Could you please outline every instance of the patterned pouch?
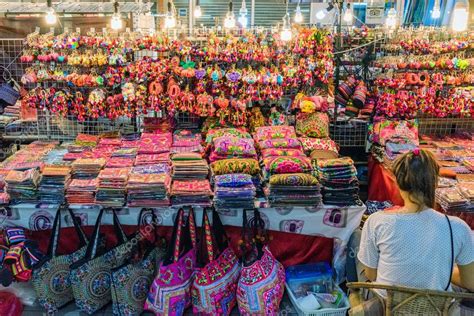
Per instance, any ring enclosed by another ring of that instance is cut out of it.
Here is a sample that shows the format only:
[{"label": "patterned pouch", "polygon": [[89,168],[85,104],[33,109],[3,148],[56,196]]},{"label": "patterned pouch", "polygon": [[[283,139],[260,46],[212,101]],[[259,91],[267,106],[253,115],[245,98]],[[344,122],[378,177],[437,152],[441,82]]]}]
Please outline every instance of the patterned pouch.
[{"label": "patterned pouch", "polygon": [[285,283],[285,272],[282,264],[277,261],[271,253],[267,246],[262,243],[262,239],[269,240],[266,238],[259,238],[262,233],[265,229],[265,222],[261,219],[259,211],[255,209],[253,218],[247,221],[246,209],[244,211],[243,238],[243,244],[247,246],[251,250],[244,252],[242,259],[243,263],[237,289],[237,299],[240,315],[248,316],[255,315],[278,315],[280,303],[284,293]]},{"label": "patterned pouch", "polygon": [[38,299],[39,304],[46,310],[48,314],[56,313],[59,309],[74,299],[70,281],[70,265],[79,260],[84,256],[86,250],[87,238],[84,233],[79,224],[77,218],[69,208],[67,208],[77,234],[79,238],[79,249],[71,254],[65,255],[57,255],[57,250],[61,226],[61,214],[62,208],[58,208],[54,222],[51,237],[47,253],[33,268],[32,279],[32,284]]},{"label": "patterned pouch", "polygon": [[296,133],[300,136],[304,136],[316,138],[324,138],[328,137],[329,133],[329,119],[327,113],[317,112],[312,113],[299,113],[296,120]]},{"label": "patterned pouch", "polygon": [[266,171],[270,174],[298,173],[302,173],[311,172],[312,169],[311,162],[308,157],[273,157],[271,158],[265,158],[263,161]]},{"label": "patterned pouch", "polygon": [[[187,225],[183,227],[184,219],[184,210],[180,209],[176,217],[172,237],[164,261],[160,263],[157,275],[153,281],[149,291],[145,302],[144,309],[152,312],[156,315],[168,316],[176,316],[183,315],[186,308],[191,305],[191,289],[196,263],[196,235],[193,209],[189,213]],[[184,229],[184,236],[181,235]]]},{"label": "patterned pouch", "polygon": [[260,167],[258,161],[254,159],[241,158],[243,159],[235,158],[232,159],[227,159],[214,162],[211,165],[212,170],[215,175],[219,175],[237,173],[243,173],[253,175],[258,175],[260,172]]},{"label": "patterned pouch", "polygon": [[193,313],[197,315],[229,315],[236,304],[236,285],[238,281],[240,273],[240,267],[237,256],[228,244],[228,239],[221,221],[217,212],[213,209],[213,224],[211,229],[206,209],[203,213],[202,234],[198,251],[198,260],[201,267],[197,269],[192,288]]},{"label": "patterned pouch", "polygon": [[[132,316],[139,315],[143,312],[144,304],[147,294],[156,271],[157,263],[162,261],[165,255],[164,240],[157,236],[157,226],[158,220],[153,210],[142,209],[138,218],[138,226],[137,237],[139,240],[139,247],[142,252],[141,259],[133,263],[130,262],[118,268],[112,270],[112,290],[113,314],[123,316]],[[145,211],[150,211],[152,216],[152,222],[148,224],[141,230],[140,224]],[[141,241],[146,238],[153,233],[154,239],[152,245],[147,241],[147,247],[143,246],[145,243]],[[159,245],[155,246],[157,241],[159,241]]]},{"label": "patterned pouch", "polygon": [[76,262],[71,265],[71,283],[77,307],[82,311],[88,314],[92,314],[106,305],[111,301],[111,270],[120,266],[130,257],[136,245],[136,237],[128,238],[123,231],[116,214],[114,210],[112,210],[114,221],[114,229],[119,243],[113,248],[102,254],[98,254],[99,234],[102,217],[105,210],[101,209],[96,223],[94,229],[92,237],[88,245],[83,259]]},{"label": "patterned pouch", "polygon": [[293,126],[264,126],[256,129],[255,138],[257,142],[260,141],[270,139],[275,139],[294,138],[296,137],[295,130]]}]

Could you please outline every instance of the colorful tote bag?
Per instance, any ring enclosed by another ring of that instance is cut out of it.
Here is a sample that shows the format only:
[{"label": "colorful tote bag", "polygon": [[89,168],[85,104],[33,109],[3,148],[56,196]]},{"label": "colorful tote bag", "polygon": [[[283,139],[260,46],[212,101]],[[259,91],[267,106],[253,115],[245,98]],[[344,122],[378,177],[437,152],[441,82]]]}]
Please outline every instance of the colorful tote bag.
[{"label": "colorful tote bag", "polygon": [[296,133],[300,136],[304,136],[316,138],[325,138],[329,136],[329,118],[326,113],[318,112],[312,113],[298,113],[296,120]]},{"label": "colorful tote bag", "polygon": [[86,251],[87,239],[72,211],[68,207],[67,209],[72,220],[75,229],[79,239],[79,245],[78,250],[70,254],[64,255],[57,255],[57,249],[59,241],[61,226],[61,213],[63,208],[59,208],[55,217],[51,236],[46,256],[45,256],[34,266],[31,281],[40,305],[50,314],[56,313],[62,307],[74,299],[70,281],[70,265],[83,257]]},{"label": "colorful tote bag", "polygon": [[115,234],[117,235],[118,245],[102,254],[98,253],[99,233],[104,210],[102,208],[95,225],[93,234],[87,248],[84,258],[76,262],[71,265],[71,282],[76,305],[80,310],[88,314],[92,314],[106,305],[111,301],[111,270],[120,266],[129,258],[134,250],[136,243],[133,242],[135,237],[128,239],[121,227],[116,214],[112,209],[114,221]]},{"label": "colorful tote bag", "polygon": [[[153,210],[141,209],[138,219],[138,230],[136,234],[139,243],[137,248],[138,256],[138,260],[130,260],[122,266],[112,270],[112,290],[113,314],[121,316],[138,316],[143,312],[144,304],[147,294],[156,272],[157,263],[161,262],[166,253],[165,244],[164,239],[157,236],[157,226],[158,221],[156,215]],[[142,228],[140,224],[145,212],[151,212],[152,218],[152,222],[146,225]],[[147,241],[151,234],[153,237],[153,243]]]},{"label": "colorful tote bag", "polygon": [[248,222],[246,212],[248,211],[244,210],[243,241],[243,247],[248,249],[243,253],[242,260],[242,266],[241,273],[237,288],[237,299],[240,315],[278,315],[280,303],[284,293],[285,277],[285,272],[282,264],[277,261],[271,253],[267,246],[263,244],[262,240],[269,240],[265,236],[265,224],[258,211],[254,209],[254,217]]},{"label": "colorful tote bag", "polygon": [[236,304],[236,287],[240,273],[240,266],[235,252],[229,247],[227,237],[225,233],[224,228],[217,212],[213,209],[213,223],[211,228],[206,209],[203,212],[202,236],[198,250],[198,260],[199,264],[203,268],[198,268],[194,280],[192,288],[193,313],[197,315],[229,315]]},{"label": "colorful tote bag", "polygon": [[156,315],[169,316],[176,316],[183,315],[185,309],[191,305],[191,289],[196,263],[196,251],[195,247],[196,241],[195,237],[196,235],[194,217],[194,213],[191,209],[188,218],[187,226],[183,226],[184,220],[184,210],[180,209],[176,217],[171,242],[168,247],[168,251],[164,260],[159,266],[158,273],[151,286],[144,306],[145,310],[151,311]]}]

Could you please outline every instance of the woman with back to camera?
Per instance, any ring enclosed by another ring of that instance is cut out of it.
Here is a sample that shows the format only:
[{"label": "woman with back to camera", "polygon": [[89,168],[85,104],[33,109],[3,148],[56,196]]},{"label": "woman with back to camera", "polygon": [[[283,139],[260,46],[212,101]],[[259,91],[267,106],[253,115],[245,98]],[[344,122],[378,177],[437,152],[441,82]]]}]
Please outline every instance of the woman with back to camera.
[{"label": "woman with back to camera", "polygon": [[357,258],[364,267],[365,275],[369,280],[377,283],[433,290],[448,291],[452,290],[451,283],[474,292],[474,233],[464,221],[456,217],[447,216],[434,210],[435,202],[435,191],[437,186],[439,167],[432,153],[428,151],[416,149],[399,157],[394,163],[393,169],[405,206],[375,213],[368,218],[363,229]]}]

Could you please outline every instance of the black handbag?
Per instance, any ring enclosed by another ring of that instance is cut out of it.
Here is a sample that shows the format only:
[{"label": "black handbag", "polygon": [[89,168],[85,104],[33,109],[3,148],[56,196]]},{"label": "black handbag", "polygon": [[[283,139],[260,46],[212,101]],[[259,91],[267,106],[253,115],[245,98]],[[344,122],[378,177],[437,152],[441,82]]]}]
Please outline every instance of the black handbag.
[{"label": "black handbag", "polygon": [[[166,253],[166,241],[157,235],[157,225],[158,221],[153,209],[142,209],[139,214],[136,237],[138,240],[138,260],[133,261],[129,260],[122,266],[112,270],[112,290],[113,314],[123,316],[132,316],[139,315],[143,312],[145,299],[156,272],[157,267],[164,257]],[[142,227],[141,220],[144,214],[150,210],[152,217],[152,222]],[[148,242],[148,238],[153,233],[153,243]]]},{"label": "black handbag", "polygon": [[76,305],[81,311],[92,314],[106,305],[112,300],[111,289],[112,280],[111,273],[112,269],[119,267],[131,256],[137,244],[136,236],[128,238],[123,231],[115,211],[111,210],[113,215],[114,231],[117,237],[118,243],[116,246],[102,254],[98,253],[99,233],[104,210],[103,208],[99,214],[97,221],[95,225],[93,234],[87,247],[84,258],[71,265],[71,282]]},{"label": "black handbag", "polygon": [[85,255],[87,243],[87,238],[80,226],[77,219],[69,208],[65,207],[71,216],[74,227],[79,239],[79,245],[78,250],[70,254],[62,255],[57,256],[57,251],[61,227],[61,213],[64,208],[60,207],[57,212],[55,217],[51,236],[48,248],[47,253],[33,268],[32,277],[32,284],[38,298],[39,304],[50,314],[57,312],[59,309],[74,299],[70,281],[70,265],[74,262],[79,260]]}]

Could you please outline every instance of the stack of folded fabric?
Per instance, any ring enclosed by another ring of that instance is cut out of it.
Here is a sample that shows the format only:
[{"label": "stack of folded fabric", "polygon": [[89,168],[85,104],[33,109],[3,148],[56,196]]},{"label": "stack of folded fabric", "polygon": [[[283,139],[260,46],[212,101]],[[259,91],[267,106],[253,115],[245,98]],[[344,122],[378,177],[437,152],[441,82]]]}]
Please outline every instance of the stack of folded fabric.
[{"label": "stack of folded fabric", "polygon": [[210,185],[209,180],[188,180],[184,181],[178,180],[173,181],[171,193],[172,199],[172,205],[196,205],[205,207],[211,205],[211,201],[212,191]]},{"label": "stack of folded fabric", "polygon": [[260,172],[261,170],[258,161],[259,160],[247,158],[234,158],[232,159],[226,159],[217,161],[212,163],[211,166],[212,179],[219,175],[222,175],[238,173],[248,174],[252,176],[252,180],[258,193],[261,187],[261,181]]},{"label": "stack of folded fabric", "polygon": [[100,171],[98,178],[98,182],[97,191],[95,199],[95,203],[103,206],[114,207],[120,207],[125,204],[127,183],[130,171],[130,168],[107,168]]},{"label": "stack of folded fabric", "polygon": [[202,179],[206,179],[209,173],[209,167],[206,161],[201,156],[201,154],[197,153],[193,153],[182,153],[174,154],[172,158],[172,176],[174,180],[183,180]]},{"label": "stack of folded fabric", "polygon": [[468,200],[469,200],[470,205],[469,207],[470,209],[474,209],[474,182],[462,182],[457,185],[459,191],[462,195],[462,196]]},{"label": "stack of folded fabric", "polygon": [[195,132],[188,130],[176,130],[173,135],[173,141],[171,149],[171,153],[175,154],[178,153],[191,153],[189,152],[201,153],[203,150],[201,143],[202,140],[200,132]]},{"label": "stack of folded fabric", "polygon": [[136,166],[148,165],[152,164],[161,163],[165,163],[170,164],[170,153],[168,152],[163,152],[165,153],[149,154],[138,154],[136,157],[134,164]]},{"label": "stack of folded fabric", "polygon": [[6,191],[8,194],[12,203],[16,204],[19,203],[37,203],[39,197],[37,188],[40,178],[40,173],[37,168],[33,168],[23,171],[11,170],[5,178],[6,185]]},{"label": "stack of folded fabric", "polygon": [[311,206],[315,207],[321,204],[322,197],[318,180],[313,176],[309,174],[299,173],[290,173],[286,174],[278,174],[270,176],[268,188],[265,191],[271,206],[274,207],[297,206]]},{"label": "stack of folded fabric", "polygon": [[98,182],[96,177],[92,179],[74,179],[70,182],[66,192],[66,199],[69,204],[82,204],[91,205],[95,203],[95,194]]},{"label": "stack of folded fabric", "polygon": [[157,164],[138,166],[136,166],[132,168],[132,173],[141,174],[169,174],[171,169],[169,164],[165,163],[157,163]]},{"label": "stack of folded fabric", "polygon": [[128,194],[127,199],[127,205],[131,207],[161,207],[170,205],[170,201],[169,197],[171,180],[168,174],[162,173],[161,174],[155,173],[133,173],[133,170],[129,177],[127,187]]},{"label": "stack of folded fabric", "polygon": [[106,158],[77,158],[72,164],[72,174],[74,179],[88,179],[97,177],[101,169],[105,166],[106,162]]},{"label": "stack of folded fabric", "polygon": [[41,179],[39,183],[39,192],[41,201],[46,203],[61,204],[65,201],[65,192],[70,180],[71,166],[49,165],[44,167],[42,171],[42,175]]},{"label": "stack of folded fabric", "polygon": [[99,141],[99,137],[94,135],[84,134],[78,134],[74,143],[75,145],[85,147],[96,147]]},{"label": "stack of folded fabric", "polygon": [[110,168],[131,167],[134,165],[135,158],[137,154],[137,148],[116,148],[112,153],[111,157],[107,162],[106,167]]},{"label": "stack of folded fabric", "polygon": [[256,189],[251,176],[252,175],[237,173],[235,174],[231,174],[219,175],[214,177],[214,206],[217,208],[242,208],[246,209],[255,207],[255,203]]},{"label": "stack of folded fabric", "polygon": [[149,133],[143,133],[140,140],[140,145],[138,149],[138,154],[157,154],[167,152],[169,152],[172,144],[172,137],[171,133],[155,133],[157,134]]},{"label": "stack of folded fabric", "polygon": [[436,200],[444,211],[470,211],[470,200],[463,196],[459,190],[455,187],[451,187],[449,188],[440,188],[436,190]]},{"label": "stack of folded fabric", "polygon": [[336,159],[318,160],[316,174],[322,186],[323,200],[324,204],[341,206],[356,205],[361,203],[358,195],[359,189],[359,183],[357,177],[357,171],[352,160],[348,157]]}]

